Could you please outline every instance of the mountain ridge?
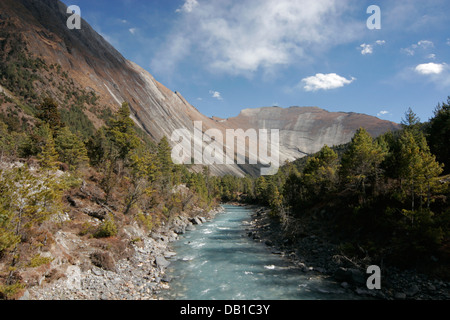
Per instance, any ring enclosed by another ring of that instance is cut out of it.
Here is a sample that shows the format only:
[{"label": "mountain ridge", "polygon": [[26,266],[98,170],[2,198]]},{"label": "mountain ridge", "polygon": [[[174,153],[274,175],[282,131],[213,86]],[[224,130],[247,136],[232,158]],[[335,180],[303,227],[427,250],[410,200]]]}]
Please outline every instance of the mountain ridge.
[{"label": "mountain ridge", "polygon": [[[291,107],[286,109],[269,107],[242,110],[238,116],[217,121],[215,117],[207,117],[194,107],[178,92],[174,92],[159,82],[145,69],[133,62],[128,60],[89,25],[86,21],[82,20],[81,30],[69,30],[66,26],[66,21],[69,16],[66,12],[67,6],[59,0],[5,0],[0,3],[0,23],[6,26],[5,32],[22,34],[30,55],[40,58],[49,64],[56,63],[63,70],[62,74],[80,90],[98,98],[92,108],[82,110],[97,129],[106,121],[98,113],[117,110],[122,102],[128,102],[134,122],[154,141],[158,141],[164,136],[170,138],[175,130],[184,128],[192,133],[194,129],[194,121],[202,122],[204,133],[209,129],[217,129],[224,133],[228,129],[280,129],[280,163],[317,152],[325,144],[332,146],[349,142],[353,134],[360,126],[367,127],[369,132],[374,136],[397,128],[395,124],[362,114],[358,116],[345,114],[348,120],[338,118],[345,115],[340,113],[332,113],[317,107]],[[33,89],[41,94],[53,96],[63,108],[67,108],[65,94],[50,78],[32,82]],[[231,174],[236,175],[255,174],[255,165],[213,165],[211,172],[217,175]],[[52,78],[52,74],[43,73],[44,77]],[[246,114],[258,115],[251,119]],[[201,166],[194,166],[194,170],[200,170]],[[275,122],[269,117],[278,117]]]}]

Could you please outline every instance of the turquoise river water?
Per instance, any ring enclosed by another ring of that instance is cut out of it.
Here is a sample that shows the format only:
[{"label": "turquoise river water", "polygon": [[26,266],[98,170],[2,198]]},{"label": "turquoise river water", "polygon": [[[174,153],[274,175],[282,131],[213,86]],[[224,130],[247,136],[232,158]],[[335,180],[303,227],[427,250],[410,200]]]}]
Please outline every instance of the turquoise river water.
[{"label": "turquoise river water", "polygon": [[273,254],[265,244],[257,242],[247,236],[246,227],[251,220],[251,209],[237,206],[224,205],[225,211],[217,215],[213,221],[197,226],[196,230],[187,232],[173,245],[173,250],[178,254],[170,260],[171,264],[166,272],[172,278],[166,299],[179,300],[310,300],[359,299],[356,295],[349,294],[336,283],[329,280],[324,277],[302,272],[286,259],[279,255]]}]

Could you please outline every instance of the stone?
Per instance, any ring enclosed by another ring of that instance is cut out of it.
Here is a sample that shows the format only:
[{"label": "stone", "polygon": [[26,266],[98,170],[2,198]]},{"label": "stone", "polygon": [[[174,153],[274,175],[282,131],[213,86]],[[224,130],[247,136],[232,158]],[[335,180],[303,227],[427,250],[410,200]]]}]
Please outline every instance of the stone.
[{"label": "stone", "polygon": [[17,300],[30,300],[30,294],[28,290],[25,290],[25,291],[22,296],[23,297],[21,297]]},{"label": "stone", "polygon": [[97,276],[103,276],[103,272],[102,269],[101,269],[97,267],[93,267],[92,269],[92,273]]},{"label": "stone", "polygon": [[408,297],[412,297],[416,295],[420,291],[419,287],[415,284],[413,285],[405,292]]},{"label": "stone", "polygon": [[170,262],[166,260],[163,256],[157,256],[155,259],[156,264],[160,269],[164,269],[168,267],[170,264]]},{"label": "stone", "polygon": [[167,259],[171,258],[177,255],[177,253],[176,252],[168,251],[164,253],[164,257]]},{"label": "stone", "polygon": [[190,224],[186,226],[185,230],[188,231],[192,231],[196,230],[195,226],[192,224]]}]

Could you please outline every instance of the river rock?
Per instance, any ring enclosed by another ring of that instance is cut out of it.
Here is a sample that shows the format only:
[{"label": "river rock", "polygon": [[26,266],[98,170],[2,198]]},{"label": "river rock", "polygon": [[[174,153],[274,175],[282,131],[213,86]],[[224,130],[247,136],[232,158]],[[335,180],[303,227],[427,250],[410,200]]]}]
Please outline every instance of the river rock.
[{"label": "river rock", "polygon": [[394,298],[399,300],[403,300],[406,299],[406,294],[402,292],[397,292],[396,294],[395,292]]},{"label": "river rock", "polygon": [[418,286],[414,284],[414,285],[411,286],[405,293],[408,297],[412,297],[416,295],[420,290]]},{"label": "river rock", "polygon": [[166,260],[163,256],[157,256],[155,259],[156,264],[160,269],[164,269],[168,267],[170,264],[170,262]]},{"label": "river rock", "polygon": [[201,219],[199,217],[195,217],[191,219],[190,218],[191,223],[195,225],[201,225],[202,223]]},{"label": "river rock", "polygon": [[166,251],[164,254],[164,257],[167,259],[171,258],[177,255],[177,253],[175,252],[170,251]]},{"label": "river rock", "polygon": [[194,225],[190,223],[190,224],[187,225],[185,229],[187,231],[192,231],[196,230],[195,226]]}]

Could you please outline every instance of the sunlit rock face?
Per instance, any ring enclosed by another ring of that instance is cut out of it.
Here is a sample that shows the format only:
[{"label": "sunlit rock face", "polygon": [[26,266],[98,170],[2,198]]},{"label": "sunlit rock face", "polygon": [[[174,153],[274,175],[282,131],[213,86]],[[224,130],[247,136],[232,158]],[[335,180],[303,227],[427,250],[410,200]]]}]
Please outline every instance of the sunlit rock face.
[{"label": "sunlit rock face", "polygon": [[[293,160],[318,151],[325,144],[332,146],[349,142],[358,127],[364,127],[374,136],[397,128],[396,124],[366,115],[353,113],[333,113],[314,107],[294,107],[285,109],[274,107],[243,110],[237,117],[226,119],[209,118],[202,114],[185,99],[180,93],[172,91],[156,80],[150,73],[134,63],[128,60],[91,27],[86,21],[82,20],[80,30],[71,30],[65,25],[69,16],[66,5],[57,0],[0,0],[0,21],[4,32],[23,36],[29,55],[42,58],[48,65],[59,64],[77,86],[86,90],[95,92],[99,98],[97,106],[115,111],[124,102],[128,101],[134,122],[157,143],[164,135],[170,139],[174,131],[184,128],[192,133],[194,129],[194,121],[201,122],[203,133],[212,128],[220,130],[225,138],[227,129],[256,129],[279,130],[280,165],[286,160]],[[259,166],[234,164],[228,165],[211,165],[211,173],[218,175],[232,174],[241,176],[245,174],[257,175],[260,171]],[[44,76],[42,82],[35,87],[51,93],[58,99],[59,93],[58,88]],[[91,109],[84,112],[97,128],[105,123]],[[193,170],[202,170],[202,165],[192,166]]]}]

